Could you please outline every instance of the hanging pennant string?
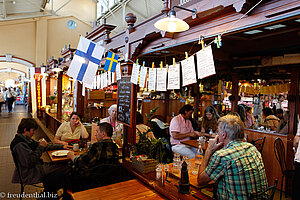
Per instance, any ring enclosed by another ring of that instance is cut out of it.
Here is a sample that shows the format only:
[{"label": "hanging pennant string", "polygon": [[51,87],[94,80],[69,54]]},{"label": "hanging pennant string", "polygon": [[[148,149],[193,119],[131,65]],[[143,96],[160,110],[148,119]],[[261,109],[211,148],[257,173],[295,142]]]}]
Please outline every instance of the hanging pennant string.
[{"label": "hanging pennant string", "polygon": [[162,60],[160,64],[161,69],[162,71],[163,66],[163,62]]},{"label": "hanging pennant string", "polygon": [[175,57],[173,57],[173,65],[175,68]]},{"label": "hanging pennant string", "polygon": [[256,4],[243,15],[236,21],[227,29],[219,35],[221,36],[226,33],[229,31],[227,30],[229,30],[238,22],[247,15],[249,14],[247,13],[249,13],[263,1],[264,0],[261,0]]},{"label": "hanging pennant string", "polygon": [[154,66],[154,62],[152,62],[152,69],[154,69],[155,65]]},{"label": "hanging pennant string", "polygon": [[[207,45],[205,46],[208,46],[212,44],[213,43],[215,43],[215,40],[220,40],[219,41],[221,42],[221,39],[222,35],[226,34],[231,28],[249,13],[263,1],[264,0],[261,0],[256,4],[244,14],[236,21],[232,24],[231,25],[231,26],[220,34],[218,34],[218,36],[212,41]],[[215,44],[217,44],[218,49],[219,48],[218,45],[221,46],[222,46],[222,43],[220,43],[219,42]],[[199,38],[201,37],[200,35]],[[200,42],[200,39],[199,40]]]}]

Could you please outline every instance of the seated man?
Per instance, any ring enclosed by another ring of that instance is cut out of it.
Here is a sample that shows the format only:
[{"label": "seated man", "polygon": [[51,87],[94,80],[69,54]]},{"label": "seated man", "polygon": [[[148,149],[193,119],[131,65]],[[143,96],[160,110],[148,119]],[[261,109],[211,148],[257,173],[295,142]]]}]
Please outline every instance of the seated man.
[{"label": "seated man", "polygon": [[57,144],[47,144],[44,138],[38,142],[32,139],[32,137],[35,133],[35,131],[38,127],[38,126],[35,120],[31,118],[23,118],[18,126],[17,133],[11,143],[10,148],[17,162],[20,174],[20,177],[17,168],[14,172],[12,182],[15,183],[20,183],[22,179],[24,185],[39,183],[43,181],[45,189],[50,191],[55,191],[56,187],[51,189],[47,187],[50,186],[49,181],[51,180],[44,178],[51,174],[59,178],[59,173],[68,169],[68,166],[56,165],[55,164],[51,165],[43,162],[41,158],[43,152],[45,151],[59,149],[66,149],[69,147],[67,145]]},{"label": "seated man", "polygon": [[256,148],[252,144],[242,141],[244,137],[244,126],[242,121],[236,116],[228,115],[218,119],[218,134],[214,140],[210,142],[207,149],[202,163],[199,169],[198,180],[199,185],[203,185],[207,184],[212,180],[216,182],[218,187],[217,192],[217,199],[249,199],[251,194],[255,196],[257,194],[264,191],[268,186],[264,165],[261,155]]},{"label": "seated man", "polygon": [[201,136],[200,135],[199,131],[194,131],[191,121],[189,120],[192,115],[193,111],[193,107],[190,105],[184,105],[179,111],[179,115],[178,115],[171,120],[169,129],[170,133],[170,141],[172,146],[172,150],[174,153],[178,153],[182,155],[183,156],[189,156],[190,158],[194,158],[196,153],[196,148],[186,146],[186,145],[179,143],[182,141],[190,140],[192,136],[193,137]]},{"label": "seated man", "polygon": [[140,142],[139,141],[139,137],[140,139],[139,133],[144,134],[146,133],[146,137],[151,141],[152,139],[156,139],[153,133],[148,126],[144,124],[144,122],[143,117],[141,113],[137,112],[136,119],[136,143]]},{"label": "seated man", "polygon": [[[96,138],[98,142],[94,143],[87,151],[79,156],[75,156],[73,152],[68,152],[67,156],[72,162],[72,167],[75,172],[79,172],[79,174],[84,174],[88,170],[95,168],[98,173],[104,173],[96,169],[95,167],[100,166],[106,164],[119,164],[118,157],[119,159],[118,149],[117,145],[113,142],[111,138],[113,133],[113,129],[111,125],[107,122],[103,122],[98,125],[96,132]],[[89,177],[92,179],[96,179],[98,177]],[[92,182],[92,180],[89,181]],[[83,178],[85,177],[80,177]]]}]

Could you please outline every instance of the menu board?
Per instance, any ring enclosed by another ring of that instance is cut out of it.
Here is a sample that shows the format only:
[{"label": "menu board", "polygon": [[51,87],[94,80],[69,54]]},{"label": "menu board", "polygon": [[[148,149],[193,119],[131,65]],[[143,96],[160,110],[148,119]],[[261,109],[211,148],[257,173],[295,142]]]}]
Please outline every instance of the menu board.
[{"label": "menu board", "polygon": [[132,121],[131,112],[132,88],[131,77],[122,77],[118,82],[118,87],[117,114],[117,121],[118,121],[128,126],[131,126],[131,119]]}]

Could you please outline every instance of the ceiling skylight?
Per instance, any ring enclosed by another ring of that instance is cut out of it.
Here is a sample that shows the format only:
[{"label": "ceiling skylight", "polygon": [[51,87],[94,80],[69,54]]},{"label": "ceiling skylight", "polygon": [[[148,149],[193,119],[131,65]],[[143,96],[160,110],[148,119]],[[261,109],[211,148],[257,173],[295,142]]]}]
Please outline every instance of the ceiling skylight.
[{"label": "ceiling skylight", "polygon": [[252,31],[247,31],[243,33],[246,34],[250,35],[260,33],[264,31],[258,30],[250,30]]},{"label": "ceiling skylight", "polygon": [[270,26],[264,28],[264,29],[269,30],[273,30],[281,28],[286,27],[286,25],[281,24],[278,24]]}]

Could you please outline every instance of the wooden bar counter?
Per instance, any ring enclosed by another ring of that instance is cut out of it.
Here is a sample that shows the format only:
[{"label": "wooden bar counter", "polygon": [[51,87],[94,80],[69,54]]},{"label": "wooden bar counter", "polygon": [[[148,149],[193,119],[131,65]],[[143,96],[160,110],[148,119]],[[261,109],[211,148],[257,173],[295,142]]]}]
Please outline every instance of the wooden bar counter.
[{"label": "wooden bar counter", "polygon": [[44,109],[42,112],[42,118],[41,120],[48,129],[55,134],[59,126],[62,124],[63,120],[57,118],[57,114],[56,113],[52,113],[46,112]]},{"label": "wooden bar counter", "polygon": [[[276,158],[274,151],[274,143],[276,139],[276,138],[280,138],[283,142],[285,147],[285,152],[287,152],[287,135],[262,131],[260,131],[252,129],[245,129],[245,134],[248,136],[247,141],[250,142],[257,139],[261,138],[266,137],[262,153],[262,156],[265,168],[268,182],[269,185],[273,185],[276,178],[277,180],[278,178],[279,183],[281,183],[282,172],[278,161]],[[278,184],[276,188],[280,189],[280,184]]]}]

